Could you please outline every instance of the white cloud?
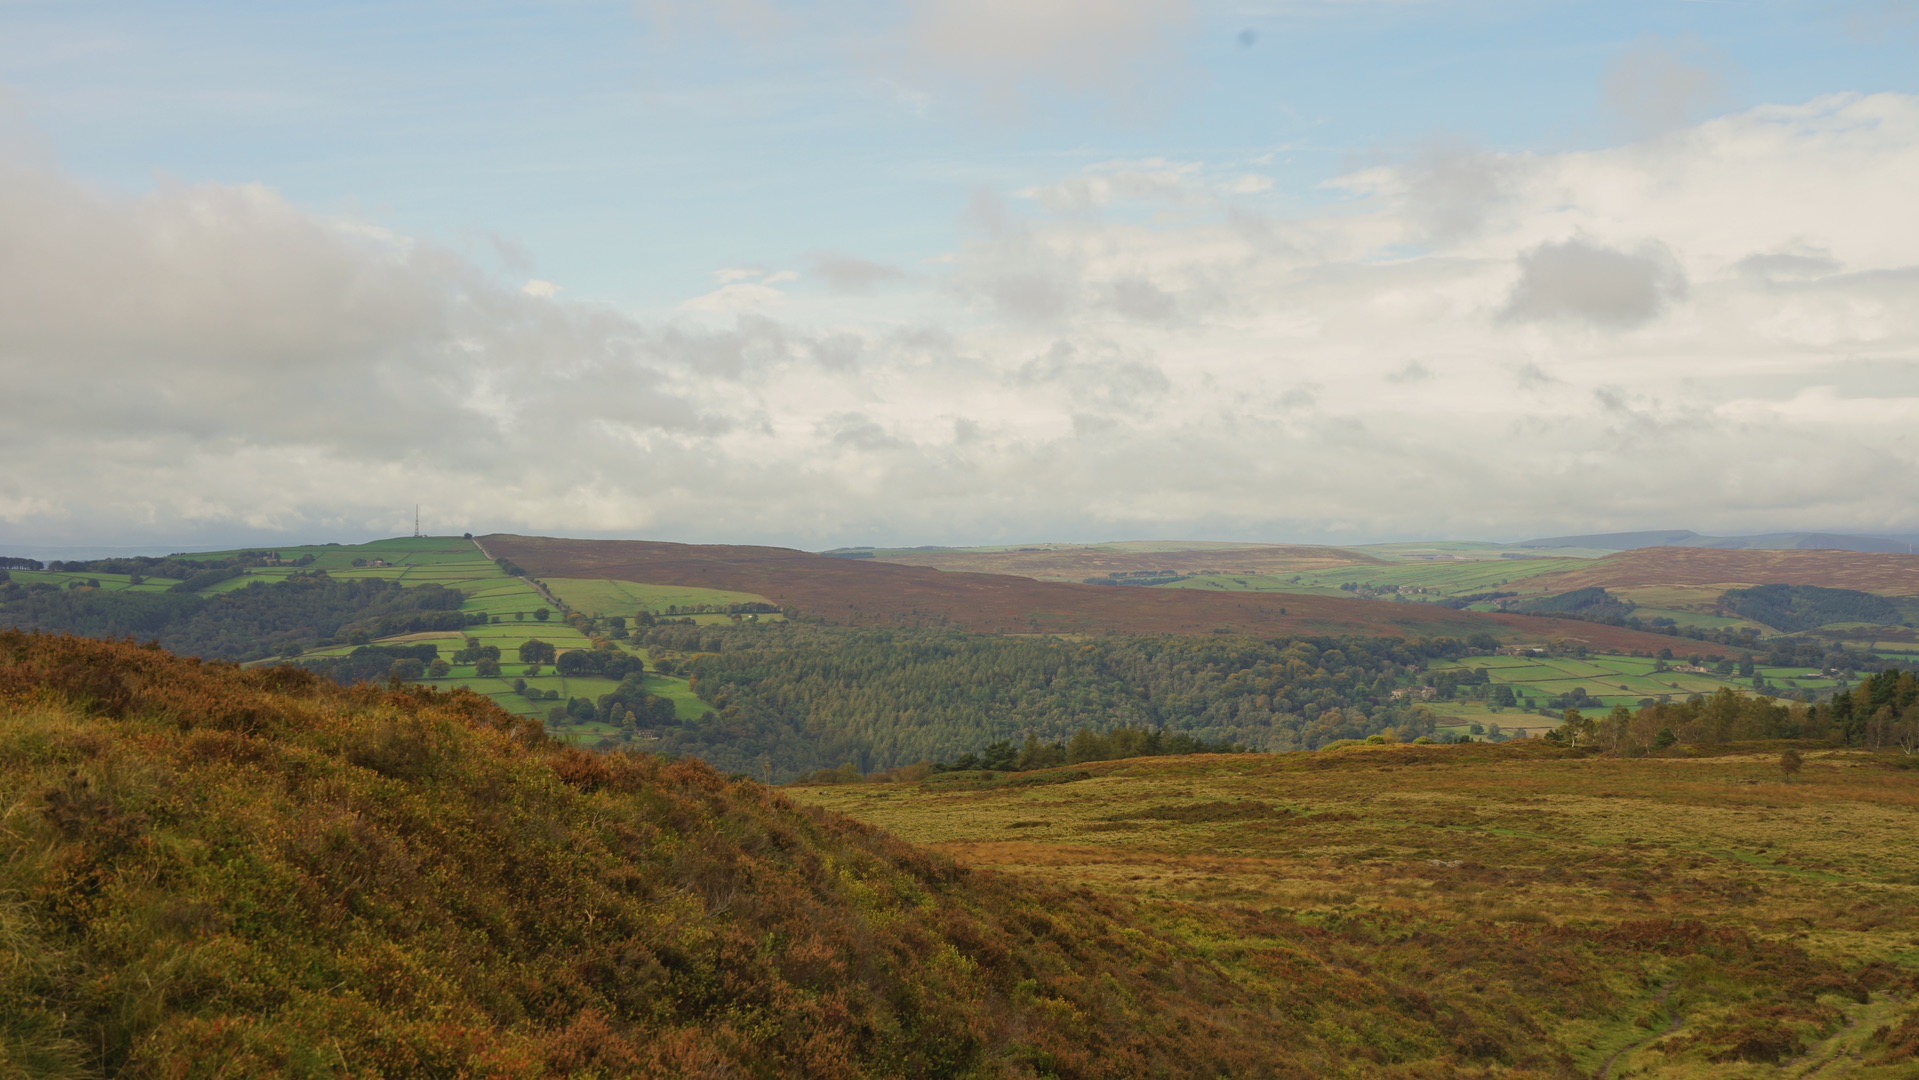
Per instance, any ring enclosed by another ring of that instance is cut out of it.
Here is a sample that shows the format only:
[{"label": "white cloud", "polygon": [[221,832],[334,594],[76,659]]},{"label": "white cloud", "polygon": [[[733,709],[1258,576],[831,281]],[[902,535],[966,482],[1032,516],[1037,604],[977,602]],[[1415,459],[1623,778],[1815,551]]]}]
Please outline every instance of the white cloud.
[{"label": "white cloud", "polygon": [[[534,296],[425,241],[317,219],[261,187],[167,188],[137,200],[102,196],[46,170],[0,170],[0,456],[32,466],[0,472],[0,540],[102,542],[245,532],[353,536],[423,500],[447,526],[812,543],[1214,534],[1334,539],[1416,534],[1515,535],[1614,527],[1919,529],[1919,230],[1908,205],[1919,162],[1919,99],[1884,94],[1747,110],[1606,151],[1408,161],[1343,178],[1346,197],[1322,209],[1289,212],[1233,194],[1234,166],[1160,164],[1178,189],[1143,216],[1042,197],[981,205],[950,258],[899,271],[849,255],[815,256],[790,292],[783,271],[735,266],[680,315],[651,320],[564,298]],[[1117,166],[1097,166],[1044,184],[1048,191],[1112,191]],[[887,293],[854,309],[837,291],[882,285]]]},{"label": "white cloud", "polygon": [[893,4],[780,2],[776,0],[641,0],[638,10],[648,28],[673,40],[687,34],[717,30],[762,47],[790,48],[795,43],[838,50],[878,74],[890,94],[907,110],[920,115],[940,98],[960,98],[1001,114],[1022,110],[1043,95],[1063,95],[1107,108],[1152,109],[1184,75],[1183,42],[1197,18],[1196,0],[910,0]]},{"label": "white cloud", "polygon": [[549,299],[555,297],[562,291],[562,287],[553,282],[537,279],[527,280],[520,290],[524,295],[539,298]]}]

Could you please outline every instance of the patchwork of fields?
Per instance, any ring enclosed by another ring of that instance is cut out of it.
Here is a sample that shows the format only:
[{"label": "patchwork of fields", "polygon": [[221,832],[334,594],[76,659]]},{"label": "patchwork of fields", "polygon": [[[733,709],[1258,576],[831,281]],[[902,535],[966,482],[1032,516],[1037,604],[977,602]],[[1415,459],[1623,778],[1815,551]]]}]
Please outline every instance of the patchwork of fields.
[{"label": "patchwork of fields", "polygon": [[[563,651],[590,647],[590,642],[525,579],[507,574],[471,541],[455,537],[391,538],[364,544],[273,547],[283,565],[249,567],[243,575],[201,590],[208,596],[233,591],[254,583],[282,581],[296,573],[323,570],[334,578],[389,580],[408,586],[435,584],[459,590],[465,597],[459,611],[489,617],[461,631],[418,633],[378,639],[378,645],[433,644],[447,661],[463,649],[466,636],[501,650],[502,676],[482,677],[471,663],[453,665],[445,677],[420,679],[425,686],[472,689],[512,713],[544,719],[554,706],[574,697],[596,699],[617,687],[615,680],[594,676],[561,676],[549,665],[531,677],[517,658],[518,646],[535,637]],[[549,582],[563,602],[589,615],[634,615],[643,610],[665,613],[676,607],[722,606],[760,600],[751,594],[644,585],[617,581]],[[15,570],[11,577],[22,584],[92,582],[104,591],[164,592],[178,582],[172,578],[149,578],[136,585],[125,575]],[[697,719],[712,710],[689,689],[686,679],[647,672],[646,690],[672,701],[679,719]],[[616,733],[606,724],[572,722],[554,726],[555,733],[590,743]],[[299,660],[345,655],[356,646],[342,645],[308,651]],[[184,556],[185,561],[231,556],[237,552],[208,552]],[[520,693],[513,683],[520,678],[539,698]]]},{"label": "patchwork of fields", "polygon": [[[1751,680],[1719,675],[1656,669],[1660,663],[1652,659],[1624,656],[1595,656],[1582,659],[1539,656],[1480,656],[1431,663],[1428,670],[1437,671],[1485,668],[1493,684],[1511,686],[1524,707],[1544,706],[1548,700],[1580,689],[1608,709],[1618,706],[1636,708],[1645,698],[1675,700],[1695,694],[1710,694],[1727,685],[1752,690]],[[1437,714],[1486,724],[1488,715],[1508,729],[1556,726],[1556,722],[1524,715],[1518,708],[1495,712],[1480,702],[1427,701],[1426,705]],[[1816,694],[1828,693],[1839,685],[1836,680],[1808,669],[1758,666],[1754,670],[1779,692],[1803,690]]]}]

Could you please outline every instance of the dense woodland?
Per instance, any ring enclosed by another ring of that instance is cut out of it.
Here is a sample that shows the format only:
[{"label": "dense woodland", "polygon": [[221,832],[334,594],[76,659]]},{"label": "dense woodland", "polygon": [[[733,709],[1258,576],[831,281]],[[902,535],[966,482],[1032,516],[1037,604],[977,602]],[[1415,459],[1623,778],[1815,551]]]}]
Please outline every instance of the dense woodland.
[{"label": "dense woodland", "polygon": [[1258,750],[1305,749],[1392,729],[1407,739],[1432,732],[1434,717],[1418,706],[1393,702],[1392,691],[1433,659],[1470,653],[1468,644],[1450,638],[1421,642],[1374,638],[1263,641],[1229,636],[1160,636],[1080,640],[972,635],[953,631],[844,629],[790,624],[752,627],[652,626],[637,631],[642,644],[682,655],[694,689],[719,715],[663,732],[663,752],[698,756],[723,768],[759,775],[769,765],[782,775],[850,765],[864,774],[925,761],[953,761],[995,743],[1022,744],[1031,736],[1042,744],[1069,740],[1081,729],[1141,728]]},{"label": "dense woodland", "polygon": [[[211,596],[175,587],[162,592],[110,591],[94,588],[63,588],[47,584],[0,583],[0,627],[70,633],[88,637],[151,640],[176,653],[213,659],[245,661],[292,654],[323,644],[365,642],[388,635],[422,631],[461,629],[471,618],[458,610],[465,599],[460,592],[435,584],[403,588],[397,582],[365,579],[342,580],[317,572],[300,572],[280,582],[258,582]],[[213,568],[206,573],[232,576],[228,568]]]},{"label": "dense woodland", "polygon": [[1902,613],[1894,602],[1877,595],[1851,590],[1795,585],[1773,584],[1726,591],[1719,602],[1728,612],[1788,632],[1799,632],[1833,624],[1856,623],[1875,625],[1895,625],[1901,623]]}]

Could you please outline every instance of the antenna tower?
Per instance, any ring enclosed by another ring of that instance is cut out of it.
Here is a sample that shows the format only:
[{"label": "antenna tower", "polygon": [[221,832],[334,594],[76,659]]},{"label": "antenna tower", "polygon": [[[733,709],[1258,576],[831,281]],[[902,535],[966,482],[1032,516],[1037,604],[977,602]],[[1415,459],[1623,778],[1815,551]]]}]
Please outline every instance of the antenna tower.
[{"label": "antenna tower", "polygon": [[415,517],[413,538],[422,538],[419,514],[419,504],[415,505]]}]

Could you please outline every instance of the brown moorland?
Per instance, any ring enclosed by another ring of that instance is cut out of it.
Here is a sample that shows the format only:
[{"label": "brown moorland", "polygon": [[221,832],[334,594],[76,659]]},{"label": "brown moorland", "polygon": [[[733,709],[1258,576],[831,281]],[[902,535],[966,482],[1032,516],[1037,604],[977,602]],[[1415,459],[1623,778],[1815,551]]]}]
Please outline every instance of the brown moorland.
[{"label": "brown moorland", "polygon": [[[1046,582],[1018,576],[943,571],[858,559],[842,559],[785,548],[490,535],[481,539],[487,553],[509,559],[535,577],[600,578],[749,592],[837,625],[892,627],[943,626],[984,633],[1204,633],[1223,631],[1266,637],[1306,635],[1467,636],[1483,631],[1508,642],[1577,641],[1601,651],[1651,654],[1675,644],[1671,638],[1587,622],[1515,615],[1482,615],[1435,606],[1289,594],[1215,593]],[[1687,641],[1685,651],[1720,655],[1729,651],[1710,644]]]},{"label": "brown moorland", "polygon": [[[875,830],[693,762],[568,748],[471,693],[339,687],[292,668],[241,670],[124,643],[0,631],[0,1076],[983,1077],[1349,1075],[1340,1047],[1360,1026],[1313,1031],[1243,990],[1198,952],[1136,926],[1128,904],[964,868]],[[1409,1019],[1410,1059],[1448,1055],[1446,1034],[1431,1016]],[[1364,982],[1371,1009],[1397,1008],[1402,989]]]},{"label": "brown moorland", "polygon": [[1330,569],[1347,565],[1380,565],[1381,560],[1362,553],[1334,547],[1306,545],[1276,545],[1119,543],[1106,545],[1048,545],[998,550],[931,549],[923,550],[888,549],[874,554],[876,561],[954,571],[1017,575],[1041,580],[1079,582],[1098,577],[1144,573],[1265,575]]},{"label": "brown moorland", "polygon": [[[1368,1009],[1346,978],[1407,987],[1456,1030],[1453,1069],[1417,1075],[1476,1075],[1466,1063],[1543,1063],[1558,1077],[1911,1079],[1919,1072],[1919,851],[1909,841],[1919,814],[1919,774],[1898,757],[1805,747],[1802,769],[1783,771],[1778,745],[1704,757],[1588,758],[1530,739],[1502,746],[1372,747],[1289,755],[1135,759],[1021,774],[938,774],[921,783],[873,783],[792,789],[795,798],[852,815],[975,866],[1136,902],[1145,927],[1180,938],[1219,963],[1247,988],[1308,1019]],[[1351,1046],[1354,1072],[1406,1076],[1379,1056],[1401,1021],[1383,1017],[1371,1037]]]},{"label": "brown moorland", "polygon": [[1593,560],[1589,565],[1520,582],[1512,588],[1528,593],[1558,594],[1589,587],[1622,588],[1656,586],[1715,586],[1730,588],[1766,584],[1801,585],[1854,590],[1887,596],[1919,597],[1919,556],[1820,550],[1756,551],[1685,548],[1649,548],[1619,553]]}]

